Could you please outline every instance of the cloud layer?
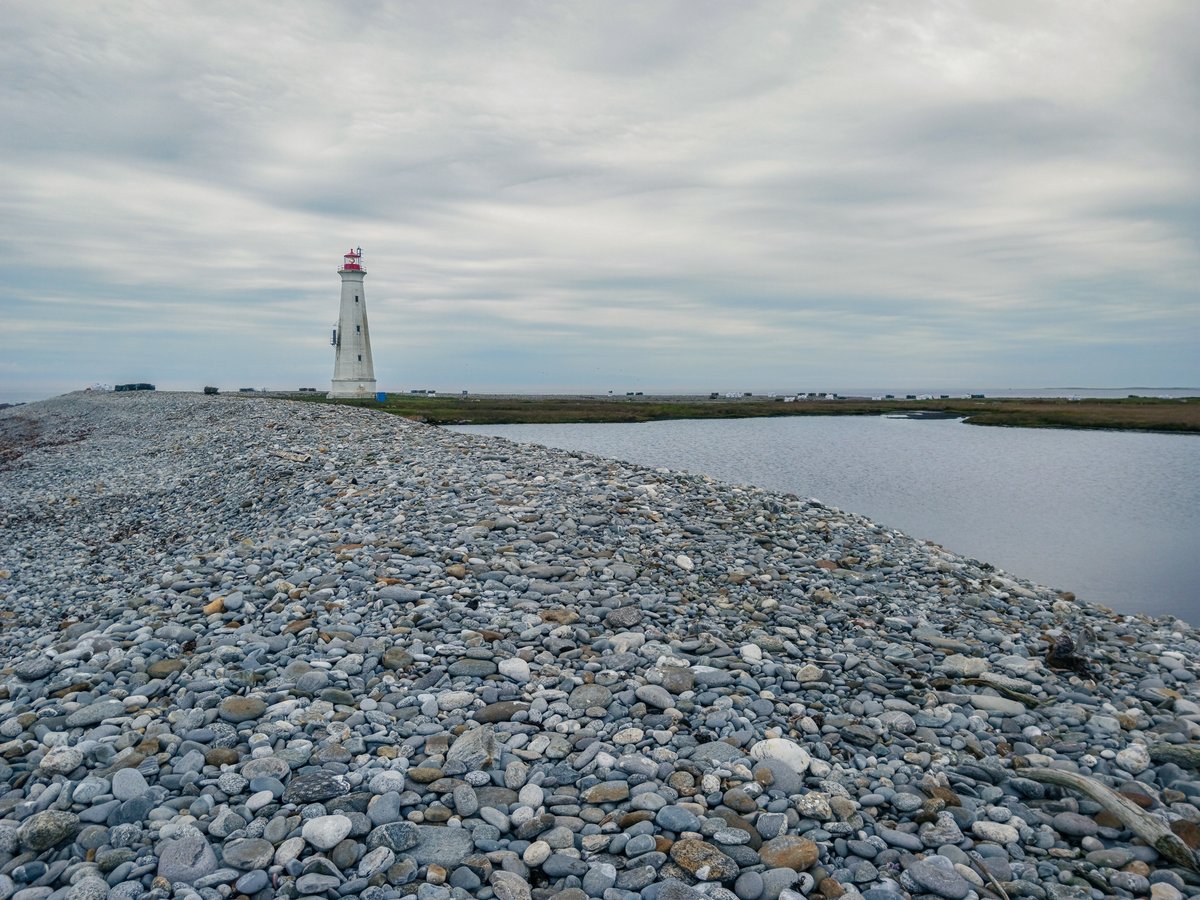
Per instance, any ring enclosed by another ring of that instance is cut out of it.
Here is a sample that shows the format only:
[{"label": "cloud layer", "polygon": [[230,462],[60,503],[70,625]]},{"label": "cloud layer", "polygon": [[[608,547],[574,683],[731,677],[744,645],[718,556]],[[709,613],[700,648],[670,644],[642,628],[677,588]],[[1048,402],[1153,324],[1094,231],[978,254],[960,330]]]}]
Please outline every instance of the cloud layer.
[{"label": "cloud layer", "polygon": [[856,386],[1195,385],[1200,382],[1200,163],[1199,5],[1183,0],[1101,5],[1002,2],[969,4],[844,2],[495,4],[175,3],[56,4],[9,9],[0,51],[0,310],[9,336],[0,366],[0,399],[41,396],[100,381],[151,380],[163,387],[325,385],[333,369],[326,331],[336,317],[340,252],[363,245],[377,374],[383,387],[491,390],[845,389]]}]

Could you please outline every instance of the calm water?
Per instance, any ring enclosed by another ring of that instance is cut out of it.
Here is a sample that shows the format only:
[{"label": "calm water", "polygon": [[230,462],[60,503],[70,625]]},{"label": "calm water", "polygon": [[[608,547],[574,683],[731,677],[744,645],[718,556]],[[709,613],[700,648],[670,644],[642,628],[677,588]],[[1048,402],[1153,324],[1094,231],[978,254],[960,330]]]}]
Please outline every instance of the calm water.
[{"label": "calm water", "polygon": [[1126,612],[1169,613],[1200,624],[1200,436],[981,427],[953,421],[917,421],[879,417],[798,417],[794,418],[674,421],[643,424],[464,426],[453,429],[603,455],[651,466],[691,471],[817,499],[1038,582]]}]

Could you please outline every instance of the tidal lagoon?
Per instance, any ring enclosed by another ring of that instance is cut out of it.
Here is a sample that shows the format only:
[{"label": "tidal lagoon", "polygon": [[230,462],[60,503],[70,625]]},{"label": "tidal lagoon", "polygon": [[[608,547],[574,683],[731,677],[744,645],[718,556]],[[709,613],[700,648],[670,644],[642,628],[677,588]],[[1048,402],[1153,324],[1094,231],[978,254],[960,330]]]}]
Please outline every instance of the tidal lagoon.
[{"label": "tidal lagoon", "polygon": [[954,420],[924,421],[882,417],[809,417],[803,418],[674,421],[642,424],[470,426],[455,429],[693,472],[818,499],[990,563],[1125,612],[1169,613],[1200,623],[1200,439],[1194,436],[1071,430],[972,427]]}]

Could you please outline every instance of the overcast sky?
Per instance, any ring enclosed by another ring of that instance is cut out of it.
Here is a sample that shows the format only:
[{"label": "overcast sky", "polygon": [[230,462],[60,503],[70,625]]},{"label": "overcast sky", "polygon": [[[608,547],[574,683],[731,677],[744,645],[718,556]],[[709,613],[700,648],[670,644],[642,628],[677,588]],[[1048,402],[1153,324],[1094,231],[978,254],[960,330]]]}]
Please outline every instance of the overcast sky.
[{"label": "overcast sky", "polygon": [[375,365],[381,388],[463,390],[722,390],[1200,384],[1200,4],[1194,0],[930,2],[324,3],[141,2],[6,4],[0,42],[0,400],[42,397],[98,382],[153,381],[161,388],[329,386],[342,251],[362,245]]}]

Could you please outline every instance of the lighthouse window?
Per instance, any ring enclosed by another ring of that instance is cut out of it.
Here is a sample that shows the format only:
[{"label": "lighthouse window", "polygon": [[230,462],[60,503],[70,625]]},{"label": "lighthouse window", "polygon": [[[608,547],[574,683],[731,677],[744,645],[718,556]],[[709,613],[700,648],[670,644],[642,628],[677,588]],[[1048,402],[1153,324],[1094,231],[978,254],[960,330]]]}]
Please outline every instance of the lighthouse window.
[{"label": "lighthouse window", "polygon": [[359,298],[358,295],[355,295],[354,299],[356,303],[359,302]]},{"label": "lighthouse window", "polygon": [[356,325],[356,332],[361,332],[361,327],[360,325]]},{"label": "lighthouse window", "polygon": [[362,355],[360,354],[359,353],[357,357],[358,361],[362,361]]}]

